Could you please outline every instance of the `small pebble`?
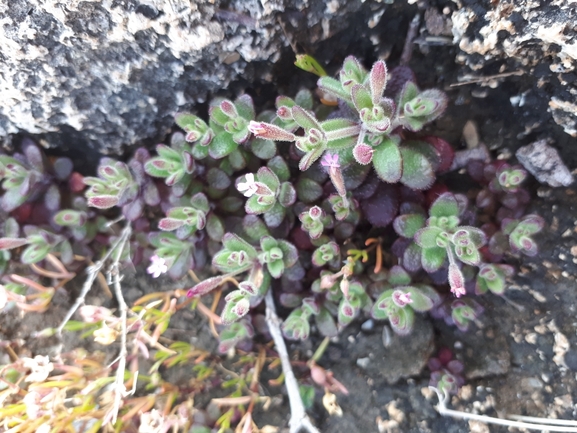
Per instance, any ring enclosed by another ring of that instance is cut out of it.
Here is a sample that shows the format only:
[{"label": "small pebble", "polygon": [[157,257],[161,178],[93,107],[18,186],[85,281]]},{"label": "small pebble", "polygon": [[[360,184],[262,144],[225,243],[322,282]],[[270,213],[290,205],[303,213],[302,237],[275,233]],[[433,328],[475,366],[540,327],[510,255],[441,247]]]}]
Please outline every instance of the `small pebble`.
[{"label": "small pebble", "polygon": [[374,321],[371,319],[370,319],[366,321],[361,325],[361,329],[366,332],[372,331],[374,328]]},{"label": "small pebble", "polygon": [[357,366],[361,368],[366,369],[368,366],[370,362],[370,361],[369,357],[366,357],[362,358],[358,358],[356,362]]}]

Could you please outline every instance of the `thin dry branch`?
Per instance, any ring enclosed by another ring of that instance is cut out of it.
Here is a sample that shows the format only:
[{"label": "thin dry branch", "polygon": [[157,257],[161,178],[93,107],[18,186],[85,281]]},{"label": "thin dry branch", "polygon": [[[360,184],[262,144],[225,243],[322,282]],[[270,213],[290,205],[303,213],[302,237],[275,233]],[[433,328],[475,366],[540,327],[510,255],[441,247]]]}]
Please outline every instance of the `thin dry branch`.
[{"label": "thin dry branch", "polygon": [[[443,396],[437,388],[431,387],[436,393],[439,399],[439,404],[435,407],[441,415],[454,417],[459,419],[480,421],[487,424],[491,424],[517,428],[521,429],[538,430],[552,432],[559,432],[570,433],[577,432],[577,427],[570,427],[565,423],[563,427],[553,426],[560,420],[550,420],[545,418],[525,417],[517,417],[520,419],[524,419],[530,422],[515,421],[470,413],[449,409],[445,406],[448,399],[448,395]],[[510,417],[515,417],[510,415]]]},{"label": "thin dry branch", "polygon": [[[124,376],[126,368],[127,346],[127,314],[128,308],[123,296],[120,282],[122,278],[119,267],[121,257],[127,242],[130,238],[132,231],[131,223],[127,223],[121,234],[119,241],[114,250],[116,253],[112,263],[109,269],[109,274],[112,280],[115,296],[119,305],[119,310],[121,322],[121,342],[117,368],[114,385],[114,402],[110,412],[107,414],[106,418],[111,418],[112,424],[116,423],[118,413],[121,407],[122,399],[130,393],[126,391],[124,384]],[[136,380],[133,384],[136,385]]]},{"label": "thin dry branch", "polygon": [[318,429],[313,425],[305,410],[300,394],[298,385],[291,366],[287,349],[280,329],[281,321],[277,315],[272,294],[272,289],[269,289],[265,297],[266,307],[266,321],[280,359],[285,379],[285,383],[289,399],[291,411],[291,416],[289,421],[290,433],[297,433],[303,430],[313,433],[320,433]]},{"label": "thin dry branch", "polygon": [[122,250],[126,242],[130,236],[131,232],[131,228],[128,224],[121,234],[121,235],[114,243],[102,258],[93,265],[88,267],[86,271],[87,273],[87,277],[83,285],[81,292],[72,307],[68,311],[61,323],[56,330],[57,335],[61,337],[62,335],[62,330],[78,309],[78,308],[84,304],[86,296],[92,287],[95,281],[106,262],[118,248],[122,245]]}]

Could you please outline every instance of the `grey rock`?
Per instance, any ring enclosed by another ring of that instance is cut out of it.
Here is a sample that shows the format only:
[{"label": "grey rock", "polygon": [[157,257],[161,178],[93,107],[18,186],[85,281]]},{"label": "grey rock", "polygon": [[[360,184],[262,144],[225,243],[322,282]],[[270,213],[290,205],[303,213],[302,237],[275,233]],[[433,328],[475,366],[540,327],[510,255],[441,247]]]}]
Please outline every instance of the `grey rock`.
[{"label": "grey rock", "polygon": [[548,184],[553,187],[568,186],[573,183],[573,176],[561,159],[557,150],[547,144],[547,140],[542,139],[521,148],[517,150],[516,155],[520,163],[532,174],[536,177],[539,182]]},{"label": "grey rock", "polygon": [[[372,1],[360,2],[309,0],[155,0],[104,0],[100,2],[76,0],[12,0],[0,3],[0,45],[2,49],[0,67],[0,138],[13,133],[43,134],[49,145],[61,142],[67,137],[74,137],[64,147],[84,146],[105,153],[123,153],[123,146],[138,144],[146,139],[160,140],[171,130],[174,113],[206,101],[214,93],[241,79],[250,82],[270,78],[273,65],[290,43],[323,41],[351,24],[351,16],[360,11],[367,29],[367,17],[376,9],[383,10],[386,6]],[[228,93],[240,93],[240,87]]]},{"label": "grey rock", "polygon": [[[507,69],[499,72],[523,72],[532,84],[523,90],[530,90],[534,98],[538,100],[539,107],[532,106],[534,110],[546,110],[548,106],[554,121],[563,127],[566,133],[577,137],[577,110],[574,102],[577,94],[577,82],[571,79],[577,67],[577,43],[573,24],[575,20],[575,6],[573,0],[555,0],[537,3],[533,0],[523,0],[492,2],[481,0],[454,0],[458,8],[452,13],[452,22],[453,42],[458,45],[462,52],[457,55],[457,61],[468,66],[480,76],[492,74],[480,71],[488,64],[507,64]],[[522,119],[530,125],[535,119]],[[495,86],[497,82],[487,84]]]},{"label": "grey rock", "polygon": [[418,375],[425,366],[434,349],[433,330],[430,322],[420,315],[416,315],[414,329],[409,336],[402,337],[392,332],[389,346],[384,348],[381,335],[377,334],[362,334],[357,338],[351,338],[350,332],[343,334],[342,339],[348,343],[344,353],[355,353],[364,374],[376,380],[383,379],[390,384],[394,384],[400,380]]}]

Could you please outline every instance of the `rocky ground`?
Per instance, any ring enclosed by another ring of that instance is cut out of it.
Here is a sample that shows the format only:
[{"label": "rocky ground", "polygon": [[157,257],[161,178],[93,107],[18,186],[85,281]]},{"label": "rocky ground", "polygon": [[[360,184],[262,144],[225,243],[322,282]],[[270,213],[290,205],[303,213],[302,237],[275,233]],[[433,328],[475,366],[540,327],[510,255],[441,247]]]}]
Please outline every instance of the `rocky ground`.
[{"label": "rocky ground", "polygon": [[[271,104],[276,93],[293,94],[300,85],[314,86],[314,77],[294,69],[292,46],[312,52],[333,73],[346,55],[354,54],[369,63],[383,57],[392,67],[398,62],[409,23],[416,12],[423,16],[411,64],[422,87],[442,87],[452,101],[444,117],[434,124],[434,131],[461,150],[476,136],[499,158],[514,160],[515,151],[542,138],[557,150],[570,171],[577,169],[575,88],[577,81],[575,73],[575,7],[569,8],[571,1],[545,1],[525,0],[518,2],[467,0],[360,2],[355,21],[342,22],[339,2],[332,2],[337,17],[325,35],[322,18],[331,14],[311,0],[308,25],[303,11],[285,10],[279,16],[286,23],[283,33],[273,23],[276,2],[266,1],[264,15],[279,45],[265,47],[251,59],[248,48],[241,50],[239,63],[220,59],[225,83],[230,85],[227,96],[245,87],[261,107]],[[318,398],[312,415],[322,432],[506,432],[503,428],[440,417],[435,410],[436,399],[428,389],[428,371],[424,366],[429,355],[442,346],[450,347],[465,364],[466,384],[451,402],[453,408],[493,416],[512,414],[572,419],[577,416],[577,334],[576,330],[577,262],[577,187],[553,188],[531,179],[532,211],[543,216],[549,225],[539,236],[540,252],[536,258],[509,258],[518,270],[504,298],[486,295],[480,301],[485,310],[478,323],[465,333],[426,317],[419,325],[420,333],[407,338],[396,338],[385,348],[381,323],[361,329],[364,319],[346,329],[331,345],[320,362],[351,390],[349,397],[338,397],[344,413],[342,418],[327,415]],[[92,141],[104,143],[106,135],[116,136],[99,150],[118,151],[121,144],[157,139],[171,129],[167,117],[180,106],[191,106],[216,90],[214,82],[195,92],[183,87],[183,104],[169,86],[184,86],[178,79],[188,70],[174,72],[180,61],[173,51],[183,48],[174,46],[170,61],[160,64],[169,71],[155,70],[169,81],[158,96],[146,95],[147,79],[142,75],[136,92],[126,96],[143,102],[122,113],[123,104],[103,99],[102,104],[113,104],[121,122],[134,115],[134,124],[127,122],[115,131],[113,120],[105,119],[94,128],[89,127],[90,119],[82,117],[96,106],[89,92],[100,92],[93,82],[84,87],[82,78],[67,79],[72,87],[83,87],[90,104],[81,108],[82,93],[74,97],[77,124],[72,124],[67,110],[60,108],[65,117],[56,118],[37,112],[48,132],[44,137],[48,146],[77,138],[96,154]],[[22,338],[33,352],[49,350],[29,337],[34,330],[57,324],[71,299],[61,295],[47,314],[18,317],[13,314],[0,316],[0,339]],[[221,26],[221,43],[232,48],[235,32],[245,32],[233,48],[211,50],[233,53],[257,33],[262,38],[263,26],[253,29],[255,21],[245,22],[250,10],[234,10],[236,3],[219,8],[237,15],[222,13],[209,24]],[[186,336],[213,349],[205,322],[190,312],[170,326],[198,334]],[[257,423],[286,427],[287,405],[283,403],[255,416]],[[150,25],[141,32],[159,32],[154,13],[128,1],[114,2]],[[149,277],[140,274],[127,281],[128,298],[136,298],[151,290]],[[0,122],[6,133],[40,133],[13,121],[13,112],[4,110]],[[288,346],[294,356],[307,356],[317,342]],[[151,129],[139,129],[155,105],[162,111]],[[218,10],[203,2],[190,22],[199,24],[203,7],[215,16]],[[104,14],[112,33],[119,17]],[[461,185],[457,173],[447,176],[447,184]],[[282,389],[264,386],[271,395],[281,395]],[[4,144],[16,143],[18,136],[5,136]],[[25,18],[26,2],[14,2],[23,5],[22,22],[35,18]],[[17,21],[16,8],[10,10],[10,20]],[[95,3],[81,2],[87,8],[98,9]],[[52,49],[39,41],[35,49]],[[143,62],[148,58],[141,53],[134,61]],[[80,39],[77,44],[89,43],[91,39]],[[37,9],[35,13],[46,14],[51,11]],[[43,84],[33,90],[41,94]],[[149,96],[164,103],[152,103]],[[48,29],[67,29],[46,25]],[[195,105],[200,112],[207,107]]]}]

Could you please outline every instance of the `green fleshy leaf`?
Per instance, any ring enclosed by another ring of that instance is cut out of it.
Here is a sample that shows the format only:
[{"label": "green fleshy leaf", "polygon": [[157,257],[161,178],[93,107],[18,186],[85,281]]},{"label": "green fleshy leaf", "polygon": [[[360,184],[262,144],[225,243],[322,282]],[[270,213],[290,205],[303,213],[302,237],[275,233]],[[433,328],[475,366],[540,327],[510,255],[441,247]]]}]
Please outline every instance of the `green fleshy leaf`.
[{"label": "green fleshy leaf", "polygon": [[331,77],[326,76],[320,78],[317,82],[318,87],[323,91],[345,101],[350,101],[351,99],[349,94],[343,87],[341,83],[337,80]]},{"label": "green fleshy leaf", "polygon": [[435,182],[435,175],[431,164],[426,157],[417,151],[411,148],[401,147],[400,152],[402,156],[402,176],[400,180],[403,184],[413,189],[420,190],[428,189]]},{"label": "green fleshy leaf", "polygon": [[24,203],[28,198],[28,194],[23,194],[17,189],[7,189],[2,197],[0,201],[0,207],[6,212],[10,212],[18,207]]},{"label": "green fleshy leaf", "polygon": [[313,97],[311,92],[307,89],[301,89],[296,95],[294,100],[296,104],[308,110],[312,110],[313,106]]},{"label": "green fleshy leaf", "polygon": [[409,307],[416,311],[421,312],[429,311],[435,304],[435,300],[440,299],[439,294],[432,298],[426,295],[432,295],[432,292],[436,293],[433,289],[429,287],[430,291],[426,291],[421,288],[429,286],[422,286],[419,288],[410,286],[412,287],[403,287],[403,291],[404,290],[411,295],[411,301],[412,301],[409,305]]},{"label": "green fleshy leaf", "polygon": [[224,247],[230,251],[238,251],[236,252],[244,251],[248,254],[249,258],[254,259],[257,255],[255,248],[246,241],[237,235],[232,233],[226,233],[222,239]]},{"label": "green fleshy leaf", "polygon": [[207,218],[206,227],[206,231],[208,235],[212,240],[216,242],[220,242],[220,241],[224,235],[224,226],[220,218],[215,215],[211,211]]},{"label": "green fleshy leaf", "polygon": [[431,248],[423,248],[422,253],[421,260],[423,269],[427,272],[431,273],[436,271],[441,268],[445,261],[447,253],[444,248],[436,247]]},{"label": "green fleshy leaf", "polygon": [[414,237],[418,230],[424,227],[426,221],[424,215],[418,214],[405,214],[397,217],[394,221],[393,226],[395,230],[399,235],[409,239]]},{"label": "green fleshy leaf", "polygon": [[264,213],[268,211],[273,208],[274,204],[274,197],[271,196],[272,202],[264,204],[260,203],[259,200],[260,196],[253,195],[249,197],[245,205],[245,209],[246,213],[254,215],[259,215]]},{"label": "green fleshy leaf", "polygon": [[391,285],[396,286],[404,286],[410,284],[411,278],[409,274],[399,265],[395,265],[390,269],[388,277],[388,281]]},{"label": "green fleshy leaf", "polygon": [[322,127],[312,112],[308,111],[301,107],[297,106],[292,106],[291,111],[292,115],[297,124],[303,128],[308,131],[308,130],[313,128],[322,131]]},{"label": "green fleshy leaf", "polygon": [[279,203],[275,203],[270,209],[265,212],[263,216],[266,224],[268,227],[273,228],[280,226],[286,215],[286,208]]},{"label": "green fleshy leaf", "polygon": [[264,236],[260,241],[260,245],[262,250],[265,251],[269,251],[269,250],[278,246],[278,241],[273,238],[274,237],[268,236]]},{"label": "green fleshy leaf", "polygon": [[398,334],[402,336],[410,334],[412,330],[414,323],[414,311],[410,308],[402,308],[397,310],[396,310],[394,314],[389,314],[389,319],[392,329]]},{"label": "green fleshy leaf", "polygon": [[50,252],[52,246],[46,243],[42,244],[35,243],[28,246],[23,252],[21,256],[21,260],[23,264],[31,264],[36,263],[44,259]]},{"label": "green fleshy leaf", "polygon": [[280,182],[287,182],[290,178],[290,170],[287,164],[284,159],[280,156],[275,156],[267,162],[267,167],[271,169],[273,173],[277,176]]},{"label": "green fleshy leaf", "polygon": [[277,146],[275,142],[271,140],[267,140],[258,138],[256,138],[251,141],[250,145],[252,153],[259,158],[264,160],[268,160],[272,158],[276,155],[277,151]]},{"label": "green fleshy leaf", "polygon": [[338,330],[334,320],[332,316],[327,308],[321,307],[318,315],[315,316],[315,320],[317,327],[319,331],[323,336],[331,338],[338,334]]},{"label": "green fleshy leaf", "polygon": [[264,222],[256,215],[246,215],[243,220],[243,227],[244,231],[249,239],[255,242],[259,242],[262,237],[270,235],[268,229]]},{"label": "green fleshy leaf", "polygon": [[454,195],[450,193],[444,193],[436,199],[434,203],[430,206],[429,212],[430,216],[439,218],[444,217],[459,216],[459,207]]},{"label": "green fleshy leaf", "polygon": [[225,131],[219,133],[214,137],[212,141],[208,147],[210,156],[215,159],[221,159],[227,156],[233,152],[237,149],[238,145],[233,139],[232,135]]},{"label": "green fleshy leaf", "polygon": [[470,265],[475,266],[479,265],[481,258],[479,251],[473,246],[461,248],[462,247],[455,247],[455,252],[459,260],[464,263]]},{"label": "green fleshy leaf", "polygon": [[402,175],[403,162],[400,149],[395,141],[389,138],[387,138],[377,147],[374,150],[372,161],[378,176],[384,181],[390,183],[396,183],[401,179]]},{"label": "green fleshy leaf", "polygon": [[282,260],[278,260],[271,262],[267,263],[267,267],[269,272],[273,278],[277,279],[281,277],[284,270],[284,264]]},{"label": "green fleshy leaf", "polygon": [[209,155],[209,145],[204,146],[199,143],[197,143],[193,145],[191,153],[192,155],[195,160],[201,160],[207,158]]},{"label": "green fleshy leaf", "polygon": [[234,104],[240,116],[247,120],[254,120],[255,114],[254,104],[252,98],[247,94],[243,94],[236,99]]},{"label": "green fleshy leaf", "polygon": [[438,236],[444,231],[440,228],[436,227],[426,227],[419,230],[415,233],[414,239],[417,244],[421,247],[426,249],[438,247],[437,240]]},{"label": "green fleshy leaf", "polygon": [[66,209],[61,211],[54,215],[53,220],[55,223],[61,226],[79,226],[83,225],[86,221],[86,213],[81,211],[77,211],[69,209]]},{"label": "green fleshy leaf", "polygon": [[258,182],[259,181],[263,183],[273,192],[274,196],[277,194],[280,187],[280,183],[279,179],[276,175],[270,168],[266,167],[260,167],[257,173]]},{"label": "green fleshy leaf", "polygon": [[286,268],[292,267],[298,259],[298,251],[295,246],[291,243],[287,241],[283,240],[278,240],[278,246],[283,253],[283,261]]},{"label": "green fleshy leaf", "polygon": [[279,203],[285,208],[291,206],[296,202],[297,194],[294,188],[290,182],[283,182],[280,188],[278,198]]},{"label": "green fleshy leaf", "polygon": [[351,95],[353,103],[358,112],[364,108],[372,109],[373,105],[370,93],[363,85],[357,84],[352,87],[351,91]]},{"label": "green fleshy leaf", "polygon": [[296,185],[297,196],[299,200],[305,203],[312,203],[318,200],[323,194],[323,189],[321,185],[313,180],[306,177],[300,176],[300,177]]}]

